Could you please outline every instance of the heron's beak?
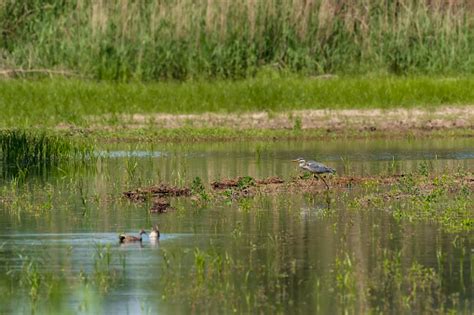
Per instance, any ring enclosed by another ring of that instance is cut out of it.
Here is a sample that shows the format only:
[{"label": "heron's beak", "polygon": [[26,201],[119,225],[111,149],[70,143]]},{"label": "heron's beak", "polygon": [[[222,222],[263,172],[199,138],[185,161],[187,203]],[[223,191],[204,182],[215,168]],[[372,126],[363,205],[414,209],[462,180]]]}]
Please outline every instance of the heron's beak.
[{"label": "heron's beak", "polygon": [[299,160],[290,160],[293,162],[299,162]]}]

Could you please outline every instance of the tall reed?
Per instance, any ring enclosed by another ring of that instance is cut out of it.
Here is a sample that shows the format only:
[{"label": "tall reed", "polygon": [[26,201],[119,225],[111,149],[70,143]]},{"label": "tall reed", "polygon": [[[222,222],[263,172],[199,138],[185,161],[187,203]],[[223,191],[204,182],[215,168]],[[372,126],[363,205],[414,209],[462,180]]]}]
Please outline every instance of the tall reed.
[{"label": "tall reed", "polygon": [[449,1],[441,0],[420,1],[412,0],[284,0],[177,0],[143,1],[125,0],[117,1],[95,0],[36,0],[26,1],[4,0],[0,4],[0,70],[17,68],[39,70],[50,69],[71,70],[97,79],[132,80],[184,79],[202,77],[238,78],[255,75],[262,67],[272,67],[310,75],[325,73],[347,73],[388,72],[400,74],[407,73],[474,73],[474,3],[470,0]]}]

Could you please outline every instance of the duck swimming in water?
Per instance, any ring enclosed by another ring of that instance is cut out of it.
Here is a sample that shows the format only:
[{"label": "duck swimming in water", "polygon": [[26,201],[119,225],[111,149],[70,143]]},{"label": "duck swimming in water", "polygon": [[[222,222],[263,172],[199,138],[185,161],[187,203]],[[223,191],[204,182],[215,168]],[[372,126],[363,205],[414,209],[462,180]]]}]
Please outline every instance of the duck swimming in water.
[{"label": "duck swimming in water", "polygon": [[151,232],[150,231],[149,238],[152,240],[156,240],[160,238],[160,232],[158,228],[158,226],[159,225],[155,224],[154,225]]},{"label": "duck swimming in water", "polygon": [[142,229],[139,234],[139,236],[134,236],[130,235],[122,234],[119,235],[119,239],[120,243],[138,242],[141,242],[142,240],[142,235],[144,234],[146,235],[147,233]]}]

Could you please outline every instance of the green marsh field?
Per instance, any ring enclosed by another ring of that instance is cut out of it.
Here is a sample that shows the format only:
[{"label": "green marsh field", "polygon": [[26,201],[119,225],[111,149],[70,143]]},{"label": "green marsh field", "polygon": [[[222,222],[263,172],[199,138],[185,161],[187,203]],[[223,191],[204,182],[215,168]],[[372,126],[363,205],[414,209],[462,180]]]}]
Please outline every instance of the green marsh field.
[{"label": "green marsh field", "polygon": [[[474,306],[474,8],[472,1],[350,0],[237,0],[233,1],[199,0],[134,1],[70,0],[26,1],[0,0],[0,314],[187,314],[191,313],[234,314],[473,314]],[[335,174],[315,175],[292,161],[298,158],[313,159],[335,170]],[[155,239],[151,229],[156,223],[161,234]]]}]

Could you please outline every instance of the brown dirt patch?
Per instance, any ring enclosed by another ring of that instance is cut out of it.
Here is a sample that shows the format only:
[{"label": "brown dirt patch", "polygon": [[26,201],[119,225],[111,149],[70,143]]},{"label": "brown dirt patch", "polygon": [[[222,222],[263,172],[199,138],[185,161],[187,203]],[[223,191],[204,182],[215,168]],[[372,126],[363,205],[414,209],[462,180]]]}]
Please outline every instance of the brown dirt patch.
[{"label": "brown dirt patch", "polygon": [[170,203],[169,199],[163,198],[154,198],[153,201],[150,211],[152,213],[166,213],[169,209],[170,211]]},{"label": "brown dirt patch", "polygon": [[211,185],[212,188],[218,190],[240,187],[257,186],[267,185],[274,184],[279,184],[284,183],[284,180],[276,176],[272,176],[274,177],[270,177],[262,179],[255,179],[248,177],[239,177],[231,179],[224,179],[217,181],[212,182]]},{"label": "brown dirt patch", "polygon": [[128,199],[135,202],[144,202],[148,200],[152,199],[152,204],[149,212],[156,213],[164,213],[171,209],[169,197],[190,196],[191,194],[191,189],[184,187],[185,188],[180,187],[172,186],[165,184],[161,184],[156,186],[147,187],[129,191],[123,193],[123,196]]},{"label": "brown dirt patch", "polygon": [[[448,129],[474,129],[474,105],[467,106],[401,109],[375,109],[301,110],[278,113],[261,112],[239,113],[229,113],[225,114],[213,113],[177,115],[160,113],[152,114],[136,114],[118,116],[122,123],[120,128],[146,128],[155,127],[167,129],[172,129],[185,127],[202,128],[224,127],[238,130],[247,129],[293,129],[298,121],[302,129],[320,129],[330,132],[334,132],[346,130],[373,131],[441,130]],[[92,123],[94,129],[108,129],[106,116],[88,118]]]},{"label": "brown dirt patch", "polygon": [[165,184],[159,184],[161,185],[142,188],[138,188],[138,189],[125,192],[123,194],[125,197],[133,201],[145,201],[152,197],[166,197],[175,196],[173,197],[182,196],[189,196],[191,193],[190,189],[185,187],[184,188],[180,187],[172,186]]},{"label": "brown dirt patch", "polygon": [[[306,179],[299,177],[285,181],[278,177],[271,177],[260,179],[254,179],[247,176],[220,180],[210,183],[211,190],[207,192],[213,199],[229,198],[233,200],[260,195],[275,195],[283,193],[292,193],[296,194],[307,193],[321,193],[327,191],[324,182],[315,178]],[[200,193],[193,194],[190,188],[186,187],[181,188],[162,184],[161,185],[142,188],[122,193],[125,197],[135,202],[152,201],[150,212],[157,213],[164,213],[171,209],[170,197],[190,197],[194,201],[200,201]],[[326,181],[332,190],[342,190],[349,189],[366,184],[386,186],[402,184],[407,175],[403,175],[377,176],[326,176]],[[468,174],[450,179],[448,190],[454,193],[464,188],[474,190],[474,174]],[[385,201],[406,198],[409,194],[401,190],[394,192],[385,192],[361,197],[359,202],[364,205],[381,198]],[[428,177],[417,177],[413,187],[417,189],[420,196],[433,192],[437,187],[432,178]]]}]

